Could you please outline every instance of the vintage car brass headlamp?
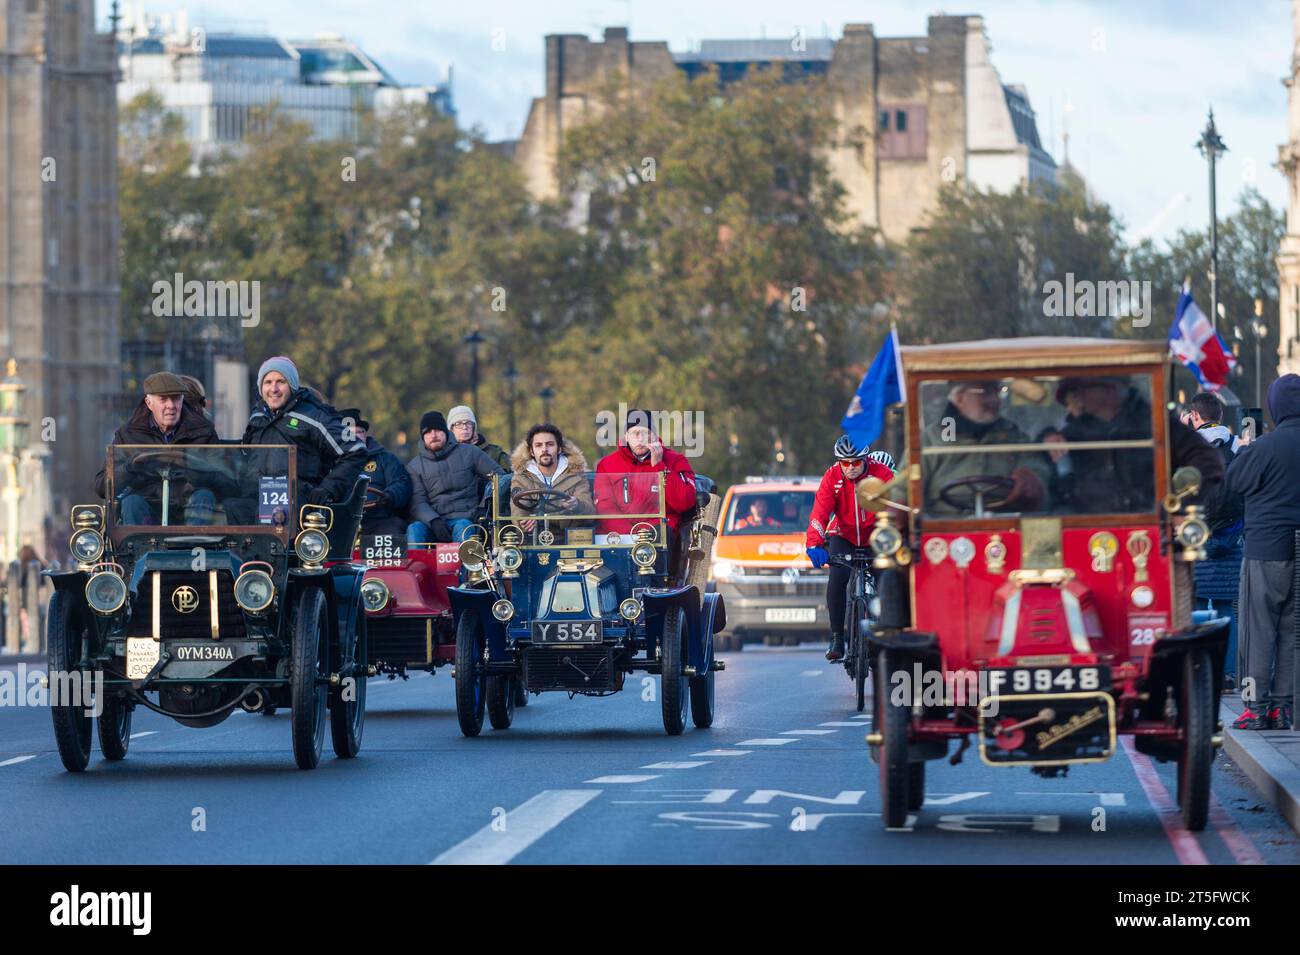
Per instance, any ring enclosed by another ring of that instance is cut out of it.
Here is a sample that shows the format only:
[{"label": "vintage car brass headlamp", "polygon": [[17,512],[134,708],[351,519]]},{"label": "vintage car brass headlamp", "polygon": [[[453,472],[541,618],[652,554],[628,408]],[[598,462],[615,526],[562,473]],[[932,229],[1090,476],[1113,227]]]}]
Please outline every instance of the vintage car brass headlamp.
[{"label": "vintage car brass headlamp", "polygon": [[85,592],[87,602],[94,611],[102,615],[110,615],[117,612],[125,603],[127,596],[127,586],[121,574],[111,570],[102,570],[92,575],[87,582]]},{"label": "vintage car brass headlamp", "polygon": [[470,585],[480,583],[488,577],[486,566],[487,554],[483,541],[477,538],[471,538],[463,541],[458,547],[458,555],[462,566],[467,574],[467,581]]},{"label": "vintage car brass headlamp", "polygon": [[105,547],[104,539],[98,530],[85,528],[73,534],[69,542],[69,549],[78,562],[85,564],[91,564],[98,560],[103,555]]},{"label": "vintage car brass headlamp", "polygon": [[619,611],[621,616],[629,622],[634,621],[640,617],[642,612],[642,607],[640,602],[635,598],[630,597],[623,600],[620,604]]},{"label": "vintage car brass headlamp", "polygon": [[275,587],[270,574],[260,569],[249,569],[243,571],[236,580],[234,588],[234,596],[237,604],[245,611],[254,614],[264,613],[271,605],[275,596]]},{"label": "vintage car brass headlamp", "polygon": [[383,580],[376,578],[371,578],[364,581],[361,588],[361,596],[362,602],[367,612],[374,613],[384,609],[387,605],[391,597],[391,592]]},{"label": "vintage car brass headlamp", "polygon": [[295,551],[304,562],[311,565],[318,565],[323,562],[329,552],[329,541],[327,536],[323,531],[312,528],[308,528],[300,532],[295,540]]},{"label": "vintage car brass headlamp", "polygon": [[515,610],[514,606],[508,599],[502,598],[494,602],[492,606],[492,613],[495,619],[503,623],[509,620],[514,616]]},{"label": "vintage car brass headlamp", "polygon": [[1178,527],[1175,533],[1176,540],[1184,549],[1182,559],[1190,561],[1205,559],[1204,546],[1210,536],[1208,525],[1199,513],[1199,508],[1191,505],[1188,509],[1188,516]]},{"label": "vintage car brass headlamp", "polygon": [[631,553],[632,560],[638,566],[638,574],[645,575],[653,574],[653,568],[657,555],[655,545],[642,541],[633,546]]},{"label": "vintage car brass headlamp", "polygon": [[90,528],[102,532],[105,524],[105,509],[103,505],[77,505],[72,508],[70,518],[72,527],[77,530]]},{"label": "vintage car brass headlamp", "polygon": [[496,556],[496,561],[501,569],[503,577],[516,577],[524,559],[522,551],[515,546],[508,546],[501,549]]},{"label": "vintage car brass headlamp", "polygon": [[522,530],[517,525],[509,524],[500,529],[497,536],[498,544],[503,547],[517,547],[521,546],[524,540],[524,535]]}]

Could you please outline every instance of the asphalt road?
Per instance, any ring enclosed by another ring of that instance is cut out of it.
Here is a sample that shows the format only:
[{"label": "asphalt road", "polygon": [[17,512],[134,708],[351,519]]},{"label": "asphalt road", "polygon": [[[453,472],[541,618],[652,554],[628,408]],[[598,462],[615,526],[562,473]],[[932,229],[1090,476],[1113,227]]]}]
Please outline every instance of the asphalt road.
[{"label": "asphalt road", "polygon": [[665,737],[653,685],[630,678],[625,692],[603,699],[534,696],[509,729],[466,740],[457,729],[449,670],[400,681],[372,680],[362,753],[350,762],[327,755],[312,773],[293,768],[287,713],[268,717],[238,713],[216,728],[197,731],[137,709],[129,758],[113,765],[95,755],[86,774],[67,774],[58,760],[47,710],[29,706],[0,706],[0,862],[60,864],[133,863],[849,863],[1235,864],[1300,862],[1300,840],[1223,755],[1217,756],[1212,824],[1200,835],[1181,831],[1173,805],[1174,771],[1126,750],[1105,764],[1074,769],[1067,778],[1043,779],[1024,769],[985,768],[971,749],[962,764],[928,763],[927,802],[904,831],[885,831],[880,823],[876,773],[863,739],[870,722],[852,710],[851,683],[812,646],[731,653],[717,678],[718,716],[714,728]]}]

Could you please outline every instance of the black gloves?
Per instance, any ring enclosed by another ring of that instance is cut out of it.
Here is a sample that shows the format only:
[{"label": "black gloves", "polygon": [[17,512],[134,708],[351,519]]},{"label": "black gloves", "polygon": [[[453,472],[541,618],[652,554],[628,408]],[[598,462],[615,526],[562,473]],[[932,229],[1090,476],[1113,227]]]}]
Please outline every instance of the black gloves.
[{"label": "black gloves", "polygon": [[323,488],[319,487],[314,487],[307,494],[307,502],[316,505],[325,505],[329,503],[331,499],[329,492]]}]

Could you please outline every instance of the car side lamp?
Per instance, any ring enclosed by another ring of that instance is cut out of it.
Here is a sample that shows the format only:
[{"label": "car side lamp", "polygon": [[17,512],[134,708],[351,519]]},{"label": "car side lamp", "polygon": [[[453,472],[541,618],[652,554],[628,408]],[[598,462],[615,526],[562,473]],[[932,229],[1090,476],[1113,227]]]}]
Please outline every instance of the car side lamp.
[{"label": "car side lamp", "polygon": [[910,555],[904,559],[903,537],[900,530],[894,523],[892,513],[882,508],[877,514],[875,526],[869,537],[868,542],[875,555],[872,565],[874,569],[881,570],[893,569],[910,561]]},{"label": "car side lamp", "polygon": [[[1205,545],[1210,537],[1208,525],[1203,516],[1201,506],[1189,503],[1185,508],[1186,517],[1173,530],[1174,539],[1181,549],[1178,555],[1179,560],[1192,562],[1206,559]],[[1190,465],[1176,470],[1171,480],[1173,491],[1164,498],[1163,505],[1170,517],[1184,510],[1183,501],[1200,490],[1202,477],[1198,469]]]}]

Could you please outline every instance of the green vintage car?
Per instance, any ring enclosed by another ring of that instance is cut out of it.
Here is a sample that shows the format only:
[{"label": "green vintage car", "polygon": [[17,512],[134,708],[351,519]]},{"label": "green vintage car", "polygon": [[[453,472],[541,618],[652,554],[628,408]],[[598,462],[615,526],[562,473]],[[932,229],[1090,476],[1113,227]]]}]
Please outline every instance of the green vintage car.
[{"label": "green vintage car", "polygon": [[[113,446],[108,449],[105,504],[78,505],[71,510],[73,569],[48,573],[54,587],[48,614],[48,656],[53,724],[60,756],[69,772],[85,771],[91,755],[91,723],[96,721],[102,756],[113,761],[127,756],[134,708],[142,706],[193,727],[215,726],[240,708],[251,713],[289,707],[295,761],[304,770],[318,765],[328,721],[335,754],[346,759],[359,751],[364,723],[367,659],[366,622],[360,595],[364,567],[350,561],[367,480],[360,477],[348,500],[333,506],[299,506],[295,450],[288,446],[199,445],[195,446]],[[96,686],[93,710],[78,688]]]}]

